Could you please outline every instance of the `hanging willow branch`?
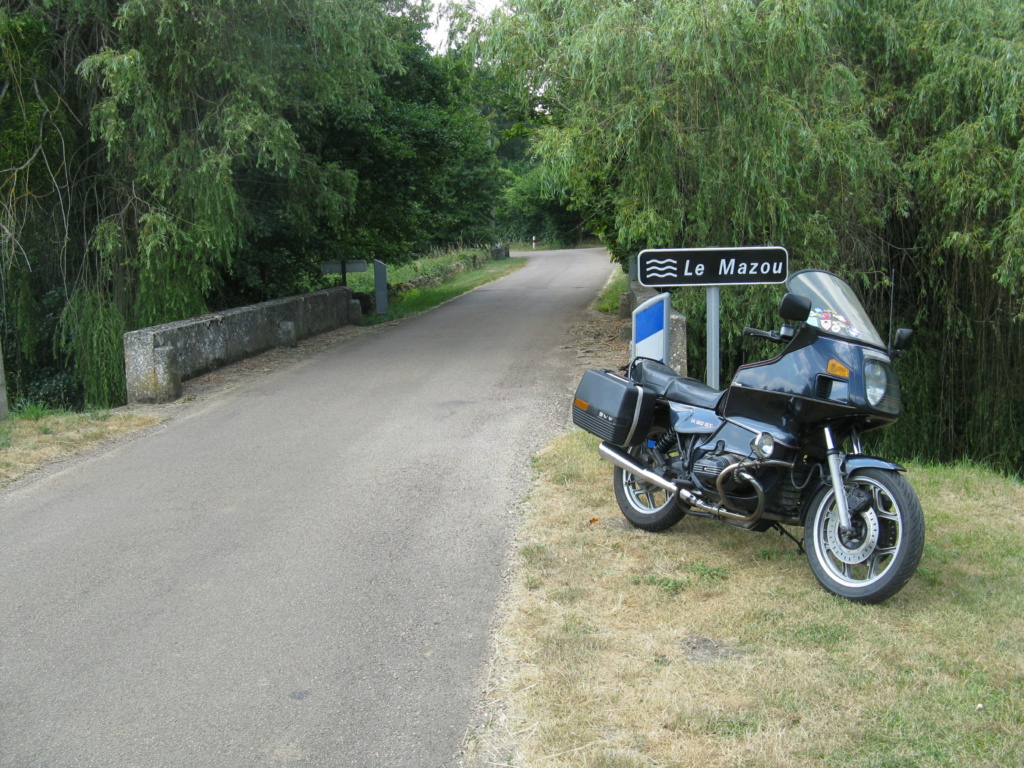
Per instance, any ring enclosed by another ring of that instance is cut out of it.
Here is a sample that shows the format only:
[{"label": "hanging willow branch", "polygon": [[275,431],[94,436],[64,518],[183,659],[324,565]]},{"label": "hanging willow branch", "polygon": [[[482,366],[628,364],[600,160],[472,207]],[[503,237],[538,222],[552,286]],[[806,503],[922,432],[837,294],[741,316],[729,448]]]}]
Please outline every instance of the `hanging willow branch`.
[{"label": "hanging willow branch", "polygon": [[[926,453],[936,458],[981,457],[1017,473],[1024,464],[1024,210],[1024,19],[1017,0],[648,0],[626,3],[615,0],[510,0],[507,13],[487,31],[489,61],[516,83],[536,118],[535,150],[552,187],[563,190],[577,209],[589,215],[615,256],[624,261],[646,246],[786,245],[795,266],[823,265],[852,277],[872,306],[888,306],[888,275],[898,267],[898,321],[921,329],[906,390],[910,407],[921,415],[888,431],[906,454]],[[723,328],[771,322],[775,293],[762,290],[729,291],[723,303]],[[702,299],[698,292],[679,292],[675,302],[690,318],[691,361],[702,360]],[[745,356],[738,337],[725,339],[727,370]]]}]

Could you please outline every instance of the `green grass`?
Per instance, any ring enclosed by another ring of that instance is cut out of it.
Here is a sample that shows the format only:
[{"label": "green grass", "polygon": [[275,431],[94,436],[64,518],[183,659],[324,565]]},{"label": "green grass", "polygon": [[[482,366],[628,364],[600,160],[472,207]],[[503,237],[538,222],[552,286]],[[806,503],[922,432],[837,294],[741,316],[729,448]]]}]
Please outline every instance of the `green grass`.
[{"label": "green grass", "polygon": [[634,584],[646,584],[660,587],[669,594],[674,594],[684,589],[696,586],[707,586],[717,584],[726,580],[728,575],[724,568],[709,566],[704,563],[695,562],[687,564],[685,568],[691,574],[680,578],[675,577],[657,576],[651,574],[630,576],[630,581]]},{"label": "green grass", "polygon": [[[521,259],[491,261],[489,252],[481,249],[461,249],[445,252],[436,252],[425,257],[387,268],[387,279],[389,286],[405,286],[425,277],[428,284],[401,291],[399,295],[389,297],[389,311],[383,315],[371,314],[363,320],[368,325],[375,325],[415,314],[437,306],[472,289],[503,276],[524,265],[525,261]],[[373,271],[348,275],[347,284],[353,291],[372,294],[376,288]]]},{"label": "green grass", "polygon": [[12,418],[34,421],[39,421],[48,416],[56,415],[68,412],[64,409],[53,408],[41,403],[24,400],[18,400],[11,409],[11,414]]},{"label": "green grass", "polygon": [[[481,249],[459,249],[448,251],[438,251],[423,257],[400,264],[387,266],[387,279],[389,284],[394,285],[408,282],[423,275],[429,275],[435,277],[440,281],[450,278],[456,271],[476,268],[490,260],[489,253]],[[373,270],[361,273],[355,273],[347,276],[348,286],[357,292],[374,292],[375,280]]]},{"label": "green grass", "polygon": [[619,296],[628,289],[628,276],[620,270],[618,270],[601,295],[595,304],[595,306],[599,311],[611,314],[617,314],[619,310]]},{"label": "green grass", "polygon": [[471,269],[453,274],[440,285],[415,288],[397,297],[389,303],[389,311],[384,315],[372,315],[364,320],[368,324],[379,324],[418,313],[437,306],[475,288],[495,280],[520,268],[526,264],[524,259],[512,258],[505,260],[483,262],[477,269]]}]

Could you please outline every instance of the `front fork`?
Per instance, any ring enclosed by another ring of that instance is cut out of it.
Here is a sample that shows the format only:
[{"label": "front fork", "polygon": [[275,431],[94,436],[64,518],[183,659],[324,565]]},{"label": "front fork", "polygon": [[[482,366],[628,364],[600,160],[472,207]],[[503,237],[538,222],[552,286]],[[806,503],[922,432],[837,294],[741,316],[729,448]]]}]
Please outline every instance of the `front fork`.
[{"label": "front fork", "polygon": [[[830,476],[833,488],[836,505],[839,512],[841,533],[848,535],[853,532],[852,524],[846,492],[844,478],[842,469],[844,457],[842,450],[836,444],[830,428],[825,426],[824,433],[827,450],[827,458]],[[859,441],[855,435],[855,442]]]}]

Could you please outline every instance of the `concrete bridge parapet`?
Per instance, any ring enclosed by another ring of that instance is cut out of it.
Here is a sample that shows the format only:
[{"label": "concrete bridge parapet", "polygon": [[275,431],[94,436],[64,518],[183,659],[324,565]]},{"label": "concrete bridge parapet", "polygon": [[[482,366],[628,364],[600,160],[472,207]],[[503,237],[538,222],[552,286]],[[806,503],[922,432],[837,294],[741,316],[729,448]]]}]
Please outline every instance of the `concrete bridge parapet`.
[{"label": "concrete bridge parapet", "polygon": [[362,325],[362,312],[348,287],[336,287],[308,294],[280,299],[133,331],[124,335],[126,379],[128,403],[168,403],[181,396],[182,382],[222,366],[278,346],[295,346],[299,340],[349,324]]}]

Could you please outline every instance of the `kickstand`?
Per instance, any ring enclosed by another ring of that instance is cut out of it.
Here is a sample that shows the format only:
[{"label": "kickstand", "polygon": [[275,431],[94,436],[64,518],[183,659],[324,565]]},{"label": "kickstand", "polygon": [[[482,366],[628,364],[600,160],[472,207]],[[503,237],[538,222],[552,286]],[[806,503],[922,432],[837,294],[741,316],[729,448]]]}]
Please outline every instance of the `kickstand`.
[{"label": "kickstand", "polygon": [[797,539],[787,530],[782,525],[775,523],[773,527],[780,532],[780,534],[792,540],[797,546],[799,554],[804,554],[803,541]]}]

